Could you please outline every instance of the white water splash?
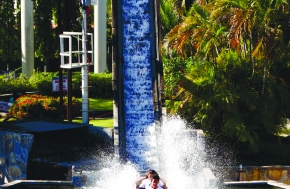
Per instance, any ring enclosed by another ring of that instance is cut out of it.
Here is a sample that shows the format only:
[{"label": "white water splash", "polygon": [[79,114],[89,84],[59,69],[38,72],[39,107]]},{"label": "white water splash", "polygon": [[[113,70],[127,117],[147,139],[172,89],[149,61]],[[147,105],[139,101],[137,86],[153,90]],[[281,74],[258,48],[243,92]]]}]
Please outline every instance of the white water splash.
[{"label": "white water splash", "polygon": [[83,171],[83,175],[85,176],[86,180],[86,186],[81,188],[88,189],[111,189],[118,188],[131,189],[135,188],[135,187],[134,183],[139,174],[136,170],[134,165],[128,164],[123,164],[119,162],[114,158],[109,161],[108,160],[108,165],[102,169],[98,171]]},{"label": "white water splash", "polygon": [[[154,167],[161,177],[167,184],[170,189],[211,189],[214,187],[209,187],[205,181],[202,169],[208,167],[214,167],[215,161],[209,162],[206,159],[206,152],[203,144],[196,135],[196,130],[192,130],[186,129],[186,123],[182,120],[178,118],[172,118],[163,122],[162,128],[157,128],[152,132],[152,127],[148,127],[152,140],[144,141],[144,145],[150,145],[152,142],[156,144],[153,140],[157,140],[157,155],[155,161],[158,160],[159,164],[158,168]],[[140,177],[140,173],[138,171],[138,166],[131,163],[122,163],[118,161],[118,158],[114,157],[110,157],[103,157],[99,164],[100,170],[92,171],[83,171],[83,175],[86,177],[85,188],[96,189],[112,189],[116,188],[127,189],[131,189],[135,188],[135,181]],[[148,153],[150,158],[152,156],[151,152],[145,152],[145,157]]]},{"label": "white water splash", "polygon": [[197,138],[196,131],[186,129],[186,124],[183,120],[176,118],[171,118],[163,123],[159,139],[160,149],[160,155],[159,153],[161,169],[159,174],[164,175],[170,188],[176,189],[181,188],[186,189],[199,188],[203,188],[199,182],[200,178],[198,178],[202,176],[202,169],[205,165],[204,161],[204,149],[202,148],[202,144],[198,144]]}]

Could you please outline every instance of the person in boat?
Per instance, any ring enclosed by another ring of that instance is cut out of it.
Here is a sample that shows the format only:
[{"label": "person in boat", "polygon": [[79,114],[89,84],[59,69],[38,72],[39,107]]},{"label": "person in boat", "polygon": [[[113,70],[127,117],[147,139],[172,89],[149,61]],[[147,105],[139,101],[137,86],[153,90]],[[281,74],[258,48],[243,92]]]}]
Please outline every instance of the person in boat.
[{"label": "person in boat", "polygon": [[145,189],[163,189],[163,187],[159,185],[160,180],[161,181],[159,176],[156,174],[155,173],[152,177],[151,183],[147,186],[146,187]]},{"label": "person in boat", "polygon": [[[158,187],[161,188],[165,189],[167,188],[165,184],[164,184],[155,170],[149,170],[146,175],[146,178],[143,179],[140,185],[137,185],[137,189],[142,189],[146,188],[146,189],[151,185],[153,178],[154,175],[155,177],[158,176]],[[156,178],[155,181],[156,183]]]}]

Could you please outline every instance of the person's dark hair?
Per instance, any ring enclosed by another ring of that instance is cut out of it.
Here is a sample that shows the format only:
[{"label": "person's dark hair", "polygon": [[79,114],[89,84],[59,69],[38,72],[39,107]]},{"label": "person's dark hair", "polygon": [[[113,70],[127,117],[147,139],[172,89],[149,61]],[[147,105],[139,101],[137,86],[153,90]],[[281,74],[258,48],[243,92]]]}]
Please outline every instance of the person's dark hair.
[{"label": "person's dark hair", "polygon": [[160,179],[159,175],[158,174],[154,174],[152,178],[153,179],[155,179],[159,181]]},{"label": "person's dark hair", "polygon": [[149,173],[152,174],[156,174],[158,173],[154,170],[150,170],[146,173],[149,174]]}]

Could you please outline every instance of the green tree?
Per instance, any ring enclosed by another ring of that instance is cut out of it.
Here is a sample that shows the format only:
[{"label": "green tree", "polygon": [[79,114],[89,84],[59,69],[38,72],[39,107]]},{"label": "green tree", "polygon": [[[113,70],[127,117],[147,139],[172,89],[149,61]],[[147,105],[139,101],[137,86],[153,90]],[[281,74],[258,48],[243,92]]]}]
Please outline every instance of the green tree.
[{"label": "green tree", "polygon": [[53,6],[55,1],[45,0],[36,0],[34,6],[35,12],[34,16],[35,32],[34,31],[35,37],[35,56],[41,59],[41,60],[47,68],[47,70],[50,70],[49,65],[49,64],[55,57],[55,56],[57,49],[57,37],[56,32],[52,23],[52,18]]},{"label": "green tree", "polygon": [[[59,64],[53,61],[58,57],[59,50],[58,49],[59,37],[58,32],[61,27],[61,32],[66,31],[82,32],[82,10],[78,1],[71,1],[67,0],[62,2],[61,0],[59,10],[56,1],[52,1],[36,0],[35,3],[35,40],[35,53],[36,57],[40,58],[43,63],[47,66],[47,70],[51,71],[52,64]],[[87,32],[92,34],[93,30],[92,26],[93,20],[93,6],[89,6],[87,12],[89,13],[86,21],[87,23]],[[60,14],[56,12],[60,10]],[[61,15],[60,19],[57,15]],[[78,44],[72,44],[76,46]]]},{"label": "green tree", "polygon": [[161,29],[162,27],[161,32],[162,33],[161,35],[163,36],[169,32],[178,22],[178,20],[179,20],[175,10],[174,9],[172,5],[172,4],[171,0],[161,0],[160,3],[160,9],[161,25],[162,23]]},{"label": "green tree", "polygon": [[176,96],[172,97],[173,101],[183,99],[177,112],[189,122],[193,123],[210,135],[212,139],[218,141],[222,140],[245,145],[257,152],[263,146],[263,142],[267,141],[278,133],[285,126],[286,120],[289,116],[289,88],[285,82],[289,80],[287,75],[289,68],[289,55],[288,45],[289,39],[285,33],[289,30],[288,5],[286,1],[275,0],[271,1],[252,1],[246,0],[242,1],[220,0],[206,3],[194,3],[181,22],[166,35],[164,45],[167,54],[171,54],[176,51],[182,58],[194,56],[191,70],[180,75],[182,85],[176,86],[179,90]]},{"label": "green tree", "polygon": [[[275,59],[281,55],[276,56],[277,52],[277,49],[285,48],[285,44],[283,38],[284,33],[281,27],[281,19],[287,19],[288,15],[288,7],[287,2],[282,0],[264,1],[242,0],[243,1],[225,0],[220,0],[215,4],[217,8],[210,16],[218,21],[225,22],[229,30],[228,33],[228,42],[231,48],[237,49],[239,51],[246,57],[250,58],[252,65],[252,76],[255,72],[255,65],[259,67],[263,67],[263,87],[261,93],[264,93],[267,71]],[[288,28],[283,27],[288,33]]]},{"label": "green tree", "polygon": [[15,1],[5,0],[1,0],[0,3],[0,36],[1,34],[0,41],[0,59],[8,65],[8,67],[11,66],[11,61],[15,61],[20,60],[21,56],[20,33],[20,24],[19,7],[20,3],[19,0],[17,1],[17,4],[15,4]]}]

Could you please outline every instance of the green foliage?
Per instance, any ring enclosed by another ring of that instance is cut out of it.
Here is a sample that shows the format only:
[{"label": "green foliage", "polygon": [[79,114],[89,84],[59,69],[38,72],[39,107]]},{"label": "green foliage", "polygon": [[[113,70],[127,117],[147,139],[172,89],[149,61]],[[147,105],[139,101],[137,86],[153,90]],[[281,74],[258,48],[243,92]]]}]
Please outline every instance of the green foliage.
[{"label": "green foliage", "polygon": [[[189,122],[201,128],[211,136],[211,140],[216,141],[232,142],[232,144],[245,143],[251,150],[256,152],[261,149],[261,144],[265,141],[269,142],[269,136],[276,135],[285,127],[286,120],[289,116],[290,103],[289,98],[289,88],[281,83],[277,83],[276,78],[268,77],[264,95],[258,92],[261,90],[261,85],[257,85],[257,81],[263,81],[263,75],[257,75],[251,77],[251,70],[247,66],[247,61],[241,58],[236,51],[227,51],[221,52],[217,58],[217,68],[213,76],[214,69],[210,62],[204,61],[203,62],[195,61],[192,65],[192,69],[185,75],[180,76],[181,81],[183,81],[183,85],[179,85],[180,89],[177,95],[183,100],[177,112]],[[176,105],[175,100],[170,105]]]},{"label": "green foliage", "polygon": [[243,165],[255,166],[268,165],[289,165],[289,154],[290,156],[289,144],[290,142],[289,137],[283,137],[272,136],[268,137],[269,141],[266,141],[260,144],[261,148],[261,150],[257,153],[252,153],[252,152],[248,150],[248,147],[244,145],[240,145],[238,149],[240,150],[237,154],[238,157],[240,162],[243,162]]},{"label": "green foliage", "polygon": [[[23,95],[16,99],[15,101],[9,110],[9,114],[14,117],[21,119],[34,118],[44,116],[42,117],[53,118],[55,119],[59,113],[60,104],[59,102],[59,98],[57,98],[35,94],[31,95]],[[81,109],[81,102],[79,101],[75,98],[73,98],[72,101],[72,117],[78,116]],[[67,98],[65,98],[64,101],[63,107],[66,112],[67,110]]]},{"label": "green foliage", "polygon": [[178,18],[175,10],[174,9],[172,2],[168,1],[160,1],[160,13],[162,29],[161,34],[162,36],[168,33],[178,22]]},{"label": "green foliage", "polygon": [[[108,73],[103,73],[95,74],[90,72],[88,75],[89,95],[90,98],[112,99],[112,74]],[[78,98],[82,97],[81,91],[82,79],[81,72],[73,72],[72,77],[72,94]]]},{"label": "green foliage", "polygon": [[90,74],[89,77],[89,85],[91,86],[90,91],[91,91],[89,95],[90,97],[94,98],[98,97],[106,99],[112,99],[112,74],[102,73],[100,74]]},{"label": "green foliage", "polygon": [[48,72],[34,72],[32,76],[29,78],[29,82],[34,88],[38,88],[39,84],[48,80],[50,80],[51,83],[51,78],[56,75],[56,73]]},{"label": "green foliage", "polygon": [[[59,92],[52,92],[52,77],[58,77],[58,72],[36,72],[28,79],[22,75],[18,77],[9,79],[5,76],[0,76],[0,90],[2,94],[15,92],[24,94],[26,92],[37,91],[41,94],[55,97],[59,96]],[[89,86],[91,86],[89,89],[89,97],[91,98],[112,99],[112,86],[111,88],[112,75],[109,73],[103,73],[99,74],[89,73]],[[78,98],[82,97],[81,90],[81,72],[77,71],[72,73],[72,84],[71,95]],[[65,91],[64,94],[68,92]]]},{"label": "green foliage", "polygon": [[[35,9],[34,19],[35,27],[34,34],[35,32],[35,48],[36,46],[35,52],[35,56],[39,58],[43,61],[46,66],[48,66],[48,62],[53,59],[57,48],[56,37],[56,31],[54,27],[52,27],[52,7],[56,5],[57,4],[53,2],[55,1],[45,0],[37,0],[34,5]],[[44,36],[46,37],[41,37]]]},{"label": "green foliage", "polygon": [[165,57],[167,56],[163,57],[164,72],[165,88],[165,97],[170,99],[176,95],[179,89],[178,85],[182,84],[181,76],[184,75],[191,66],[192,62],[192,58],[182,59],[179,57]]},{"label": "green foliage", "polygon": [[1,77],[0,78],[0,90],[2,94],[11,93],[15,92],[18,93],[23,93],[27,91],[34,91],[35,88],[30,84],[28,80],[24,75],[19,75],[21,76],[14,78],[12,77],[11,76],[9,80],[6,75]]},{"label": "green foliage", "polygon": [[0,60],[5,62],[9,64],[11,60],[12,61],[19,60],[21,56],[21,47],[20,43],[21,39],[20,33],[21,35],[20,28],[20,20],[19,18],[20,14],[19,9],[20,5],[20,1],[17,1],[18,3],[15,11],[14,8],[14,1],[0,0],[0,45]]},{"label": "green foliage", "polygon": [[[263,143],[273,142],[274,138],[285,126],[286,121],[290,118],[289,67],[289,34],[289,25],[288,6],[286,1],[273,1],[274,3],[259,1],[252,3],[245,1],[222,0],[220,1],[194,2],[179,24],[174,27],[164,38],[164,52],[174,60],[177,67],[182,61],[175,57],[192,57],[193,62],[185,74],[171,75],[182,82],[182,86],[176,82],[165,82],[167,91],[169,87],[174,88],[175,92],[165,93],[173,100],[169,103],[173,109],[179,104],[178,109],[170,112],[176,112],[190,123],[204,130],[212,142],[222,142],[241,147],[252,152],[257,152],[263,149]],[[165,59],[164,70],[173,70]]]}]

